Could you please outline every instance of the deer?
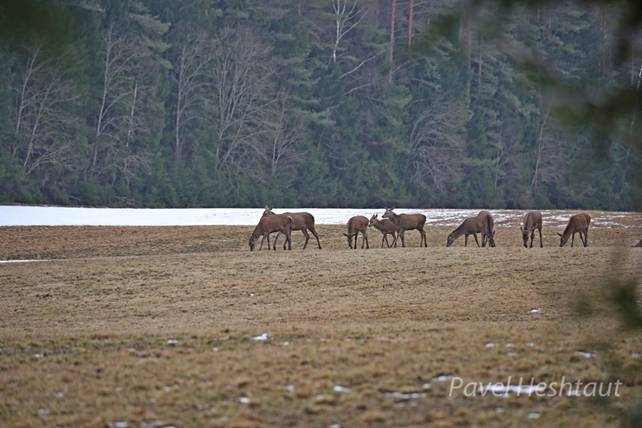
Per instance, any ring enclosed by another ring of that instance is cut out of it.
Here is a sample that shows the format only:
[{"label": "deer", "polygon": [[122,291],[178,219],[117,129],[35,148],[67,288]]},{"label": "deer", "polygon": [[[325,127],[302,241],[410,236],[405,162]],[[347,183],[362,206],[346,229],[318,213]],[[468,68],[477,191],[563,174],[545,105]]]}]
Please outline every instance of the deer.
[{"label": "deer", "polygon": [[[293,219],[293,224],[292,231],[296,231],[298,230],[302,232],[305,238],[303,249],[306,249],[310,237],[308,231],[312,233],[317,240],[318,248],[322,249],[320,243],[319,236],[315,229],[315,219],[313,215],[307,212],[287,212],[282,214],[289,216]],[[262,217],[277,215],[270,208],[266,206],[264,211]],[[274,246],[276,246],[279,235],[278,233],[274,241]],[[260,245],[259,250],[262,248],[265,237],[264,235]],[[284,244],[284,250],[285,248],[285,242]]]},{"label": "deer", "polygon": [[388,235],[392,235],[393,241],[393,246],[396,247],[397,236],[398,228],[390,219],[378,219],[378,213],[371,216],[369,223],[369,227],[374,227],[382,233],[381,249],[383,247],[384,239],[388,249],[391,247],[387,238]]},{"label": "deer", "polygon": [[565,246],[570,236],[571,238],[571,247],[574,247],[574,237],[577,232],[579,235],[584,247],[588,247],[588,234],[591,218],[587,213],[579,213],[571,217],[565,229],[562,234],[558,233],[560,237],[560,247]]},{"label": "deer", "polygon": [[535,234],[535,230],[537,230],[539,234],[540,248],[543,248],[542,237],[542,216],[541,212],[535,211],[527,212],[523,220],[523,225],[519,226],[522,234],[523,244],[525,248],[529,248],[528,244],[529,234],[530,236],[530,248],[532,248]]},{"label": "deer", "polygon": [[[248,244],[252,252],[256,246],[256,242],[260,236],[267,237],[268,243],[268,250],[270,246],[270,233],[277,232],[283,233],[286,237],[286,242],[288,245],[288,250],[291,250],[291,233],[293,225],[293,219],[289,216],[281,214],[276,214],[274,215],[262,217],[249,238]],[[272,248],[276,251],[276,245]]]},{"label": "deer", "polygon": [[394,208],[387,208],[383,216],[382,217],[390,220],[399,228],[398,235],[401,239],[402,247],[405,247],[405,243],[404,234],[406,230],[418,230],[421,236],[420,247],[422,246],[427,247],[427,241],[426,234],[424,227],[426,220],[426,216],[422,214],[397,214],[393,212]]},{"label": "deer", "polygon": [[468,236],[472,234],[478,247],[480,246],[477,236],[477,233],[481,233],[482,237],[482,247],[485,247],[486,243],[488,243],[490,247],[495,247],[494,237],[495,235],[493,216],[487,211],[480,211],[477,216],[468,218],[463,221],[461,225],[448,235],[446,247],[450,247],[460,236],[465,235],[465,247],[467,247]]},{"label": "deer", "polygon": [[[365,243],[367,249],[369,249],[369,245],[368,241],[367,232],[369,222],[367,218],[363,216],[354,216],[349,219],[347,223],[347,233],[343,233],[344,236],[346,236],[348,244],[351,249],[357,249],[357,244],[358,234],[361,233],[362,235],[362,244],[361,248],[363,249]],[[352,240],[354,237],[354,248],[352,245]]]}]

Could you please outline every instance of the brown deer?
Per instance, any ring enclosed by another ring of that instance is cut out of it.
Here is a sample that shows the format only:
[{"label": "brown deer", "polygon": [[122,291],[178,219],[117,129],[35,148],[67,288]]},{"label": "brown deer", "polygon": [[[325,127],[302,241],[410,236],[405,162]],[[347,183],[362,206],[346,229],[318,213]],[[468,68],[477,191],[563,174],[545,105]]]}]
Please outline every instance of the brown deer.
[{"label": "brown deer", "polygon": [[[251,251],[255,249],[256,242],[260,236],[267,237],[268,243],[268,250],[270,246],[270,233],[277,232],[283,233],[286,237],[286,242],[288,245],[288,249],[291,250],[291,233],[293,225],[293,220],[290,216],[279,214],[275,214],[275,215],[263,217],[261,219],[252,233],[249,238],[249,246]],[[273,249],[276,250],[276,244]]]},{"label": "brown deer", "polygon": [[[303,248],[304,250],[307,246],[310,237],[308,231],[312,233],[316,239],[318,244],[318,249],[322,248],[320,244],[319,236],[315,229],[315,220],[314,216],[307,212],[287,212],[282,214],[289,216],[293,219],[293,225],[292,230],[295,231],[299,230],[304,234],[305,240]],[[268,207],[266,206],[262,216],[277,215]],[[280,235],[278,233],[274,241],[274,246],[275,246]],[[264,236],[259,249],[261,249],[263,244]]]},{"label": "brown deer", "polygon": [[[353,216],[347,223],[347,228],[348,232],[343,234],[347,239],[348,244],[351,249],[357,249],[357,244],[358,234],[361,233],[362,235],[362,244],[361,248],[363,249],[364,243],[369,250],[369,245],[368,241],[367,232],[369,222],[367,218],[363,216]],[[352,245],[352,240],[354,237],[354,248]]]},{"label": "brown deer", "polygon": [[468,236],[472,234],[479,248],[480,245],[477,237],[477,233],[481,233],[482,237],[482,247],[485,247],[486,243],[488,243],[490,247],[495,247],[494,237],[495,235],[493,216],[487,211],[480,211],[477,216],[465,219],[460,226],[450,233],[447,239],[447,247],[450,247],[460,236],[465,235],[465,246],[467,246]]},{"label": "brown deer", "polygon": [[523,221],[523,225],[519,226],[522,234],[523,244],[525,248],[529,248],[528,245],[529,234],[530,236],[530,248],[534,247],[533,246],[533,242],[535,234],[535,230],[538,230],[540,243],[540,248],[543,248],[542,237],[542,216],[541,212],[535,211],[531,211],[525,214]]},{"label": "brown deer", "polygon": [[398,228],[390,219],[385,219],[379,220],[377,214],[373,214],[369,222],[369,227],[374,227],[382,233],[381,249],[383,247],[384,239],[388,249],[391,247],[387,238],[388,235],[392,235],[393,241],[393,246],[396,247],[397,236]]},{"label": "brown deer", "polygon": [[579,213],[571,217],[563,233],[562,234],[558,233],[560,237],[560,247],[563,247],[567,242],[570,236],[571,238],[571,247],[574,247],[574,237],[577,232],[579,235],[584,247],[588,247],[588,234],[591,218],[587,213]]},{"label": "brown deer", "polygon": [[422,246],[427,247],[427,241],[426,234],[424,227],[426,220],[426,216],[422,214],[397,214],[393,212],[394,208],[387,208],[383,216],[381,217],[389,219],[397,226],[399,230],[398,235],[401,239],[402,247],[405,247],[405,243],[404,234],[406,230],[418,230],[421,236],[420,247]]}]

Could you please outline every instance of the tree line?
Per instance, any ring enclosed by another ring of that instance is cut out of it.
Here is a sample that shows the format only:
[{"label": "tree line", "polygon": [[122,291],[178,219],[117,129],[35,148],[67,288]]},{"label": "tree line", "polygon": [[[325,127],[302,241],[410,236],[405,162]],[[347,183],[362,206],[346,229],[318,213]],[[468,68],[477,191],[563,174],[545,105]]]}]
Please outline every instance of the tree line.
[{"label": "tree line", "polygon": [[[521,65],[517,53],[530,52],[543,60],[539,63],[569,85],[588,85],[596,97],[613,88],[641,85],[642,61],[638,45],[625,63],[613,64],[617,35],[612,31],[621,16],[617,4],[591,6],[565,1],[501,11],[489,8],[450,15],[461,3],[453,0],[194,0],[182,2],[171,0],[55,0],[68,20],[69,42],[59,45],[29,35],[3,43],[0,53],[0,200],[4,203],[43,203],[69,205],[176,207],[312,206],[317,207],[373,206],[444,207],[639,209],[641,157],[636,147],[595,132],[594,123],[561,123],[554,109],[560,95],[537,84],[545,70]],[[427,37],[443,16],[456,16],[457,23],[438,38]],[[627,117],[622,129],[638,129],[641,118]],[[594,152],[601,139],[611,139],[596,159]]]}]

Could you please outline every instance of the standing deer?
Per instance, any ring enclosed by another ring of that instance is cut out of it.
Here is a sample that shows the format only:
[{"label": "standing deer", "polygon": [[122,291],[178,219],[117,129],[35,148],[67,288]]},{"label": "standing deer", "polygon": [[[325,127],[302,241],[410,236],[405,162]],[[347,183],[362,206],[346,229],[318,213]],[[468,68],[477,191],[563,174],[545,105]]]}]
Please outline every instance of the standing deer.
[{"label": "standing deer", "polygon": [[401,239],[402,247],[405,247],[405,243],[404,234],[406,230],[418,230],[421,236],[420,247],[422,246],[427,247],[427,241],[426,234],[424,227],[426,220],[426,216],[422,214],[398,214],[394,213],[393,208],[388,208],[382,217],[389,219],[397,226],[399,230],[398,235]]},{"label": "standing deer", "polygon": [[377,214],[373,214],[369,222],[369,227],[374,227],[382,233],[381,249],[383,247],[384,239],[388,248],[392,245],[390,245],[387,238],[388,235],[392,235],[393,241],[393,246],[396,247],[397,236],[398,228],[390,219],[385,219],[379,220]]},{"label": "standing deer", "polygon": [[[255,249],[256,242],[260,236],[267,237],[268,243],[268,249],[270,246],[270,233],[277,232],[283,233],[286,237],[286,242],[288,245],[288,249],[291,250],[291,232],[293,225],[293,219],[289,216],[280,214],[276,214],[271,216],[262,217],[249,238],[249,246],[251,251]],[[276,250],[276,246],[274,246],[274,250]]]},{"label": "standing deer", "polygon": [[543,248],[542,237],[542,216],[541,212],[535,211],[529,211],[525,216],[523,220],[523,224],[520,228],[522,234],[523,244],[525,248],[528,248],[528,240],[530,234],[530,248],[534,247],[533,246],[533,242],[535,234],[535,230],[538,230],[540,243],[540,248]]},{"label": "standing deer", "polygon": [[558,233],[560,237],[560,247],[563,247],[567,242],[570,236],[571,238],[571,246],[574,247],[574,237],[577,232],[579,235],[584,247],[588,247],[588,230],[590,225],[591,217],[586,213],[579,213],[571,217],[563,233],[562,234]]},{"label": "standing deer", "polygon": [[[293,225],[292,230],[295,231],[299,230],[304,234],[305,240],[303,248],[304,250],[307,246],[310,237],[308,231],[312,233],[316,239],[318,244],[318,248],[321,249],[321,247],[318,234],[315,229],[315,221],[314,216],[307,212],[287,212],[282,214],[289,216],[293,219]],[[276,215],[267,205],[262,216],[267,216]],[[274,246],[276,246],[279,235],[278,233],[274,241]],[[263,245],[264,235],[259,249],[261,249]],[[285,242],[284,244],[284,250],[285,248]]]},{"label": "standing deer", "polygon": [[[348,244],[351,249],[357,249],[357,244],[358,234],[361,233],[362,235],[362,244],[361,248],[363,249],[364,243],[369,250],[369,246],[367,234],[367,230],[369,222],[367,218],[363,216],[353,216],[347,223],[347,228],[348,232],[342,234],[347,237]],[[354,248],[352,245],[352,240],[354,237]]]},{"label": "standing deer", "polygon": [[447,247],[450,247],[460,236],[465,235],[465,246],[467,246],[468,236],[472,234],[479,248],[480,245],[477,237],[477,233],[481,233],[482,237],[482,247],[485,247],[486,243],[488,243],[490,247],[495,247],[494,236],[495,236],[494,225],[494,221],[492,215],[487,211],[480,211],[477,216],[468,218],[465,219],[460,226],[450,233],[447,239]]}]

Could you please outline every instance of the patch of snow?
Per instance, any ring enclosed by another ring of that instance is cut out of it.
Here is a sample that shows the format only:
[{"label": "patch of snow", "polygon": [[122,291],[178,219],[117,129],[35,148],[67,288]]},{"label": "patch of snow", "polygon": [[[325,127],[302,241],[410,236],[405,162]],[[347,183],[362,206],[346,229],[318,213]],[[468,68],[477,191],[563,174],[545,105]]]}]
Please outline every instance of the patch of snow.
[{"label": "patch of snow", "polygon": [[110,428],[129,428],[130,426],[130,424],[126,421],[116,421],[109,424],[108,424]]},{"label": "patch of snow", "polygon": [[[178,226],[201,225],[256,225],[263,212],[263,208],[190,208],[168,209],[140,208],[101,208],[38,206],[13,206],[1,205],[0,210],[0,226],[75,226],[79,225],[96,226]],[[376,213],[382,215],[385,209],[351,208],[281,208],[274,212],[285,212],[308,211],[314,216],[317,224],[345,224],[350,217],[357,215],[369,216]],[[399,213],[421,213],[427,216],[427,224],[439,224],[447,226],[457,226],[466,218],[474,216],[481,210],[477,209],[394,209]],[[625,226],[617,220],[637,213],[625,213],[605,212],[594,216],[593,224],[601,226]],[[518,210],[492,210],[497,225],[521,221],[526,211]],[[556,211],[542,211],[544,224],[565,224],[571,214],[560,214]]]},{"label": "patch of snow", "polygon": [[530,412],[527,417],[532,420],[539,419],[541,415],[540,413],[534,412]]},{"label": "patch of snow", "polygon": [[432,382],[445,382],[450,380],[456,375],[452,374],[442,374],[444,375],[439,375],[431,379]]},{"label": "patch of snow", "polygon": [[38,410],[38,415],[42,417],[48,416],[50,413],[50,411],[48,409],[42,408]]},{"label": "patch of snow", "polygon": [[166,345],[172,347],[177,346],[179,343],[179,341],[175,339],[170,339],[166,341]]},{"label": "patch of snow", "polygon": [[212,350],[214,352],[219,352],[219,348],[217,347],[213,347]]},{"label": "patch of snow", "polygon": [[335,385],[333,389],[335,393],[347,393],[351,392],[351,389],[341,385]]},{"label": "patch of snow", "polygon": [[251,403],[251,401],[249,397],[245,396],[241,396],[239,399],[239,403],[246,405],[252,404]]},{"label": "patch of snow", "polygon": [[576,354],[575,355],[588,359],[592,358],[597,354],[594,352],[578,351],[574,353]]},{"label": "patch of snow", "polygon": [[328,427],[330,428],[342,428],[340,424],[333,424]]},{"label": "patch of snow", "polygon": [[533,342],[528,342],[526,345],[529,347],[535,347],[535,343]]},{"label": "patch of snow", "polygon": [[289,346],[289,342],[288,341],[284,341],[283,343],[282,341],[282,346],[286,347]]},{"label": "patch of snow", "polygon": [[488,348],[493,348],[497,346],[496,344],[492,342],[489,342],[485,344],[485,347]]},{"label": "patch of snow", "polygon": [[267,333],[263,333],[263,334],[256,336],[252,337],[252,340],[257,341],[266,341],[269,339],[269,335]]},{"label": "patch of snow", "polygon": [[290,384],[286,386],[287,391],[292,392],[295,390],[295,386],[292,384]]},{"label": "patch of snow", "polygon": [[35,355],[34,353],[34,357],[37,359],[41,359],[45,357],[44,353],[37,353]]},{"label": "patch of snow", "polygon": [[409,400],[422,398],[426,397],[426,393],[420,392],[403,392],[394,391],[390,392],[385,392],[384,395],[387,398],[391,398],[405,400]]},{"label": "patch of snow", "polygon": [[17,259],[13,260],[0,260],[0,264],[4,264],[21,263],[43,262],[48,261],[50,261],[46,259]]},{"label": "patch of snow", "polygon": [[527,313],[532,314],[536,314],[541,313],[541,309],[539,308],[536,308],[532,309]]}]

